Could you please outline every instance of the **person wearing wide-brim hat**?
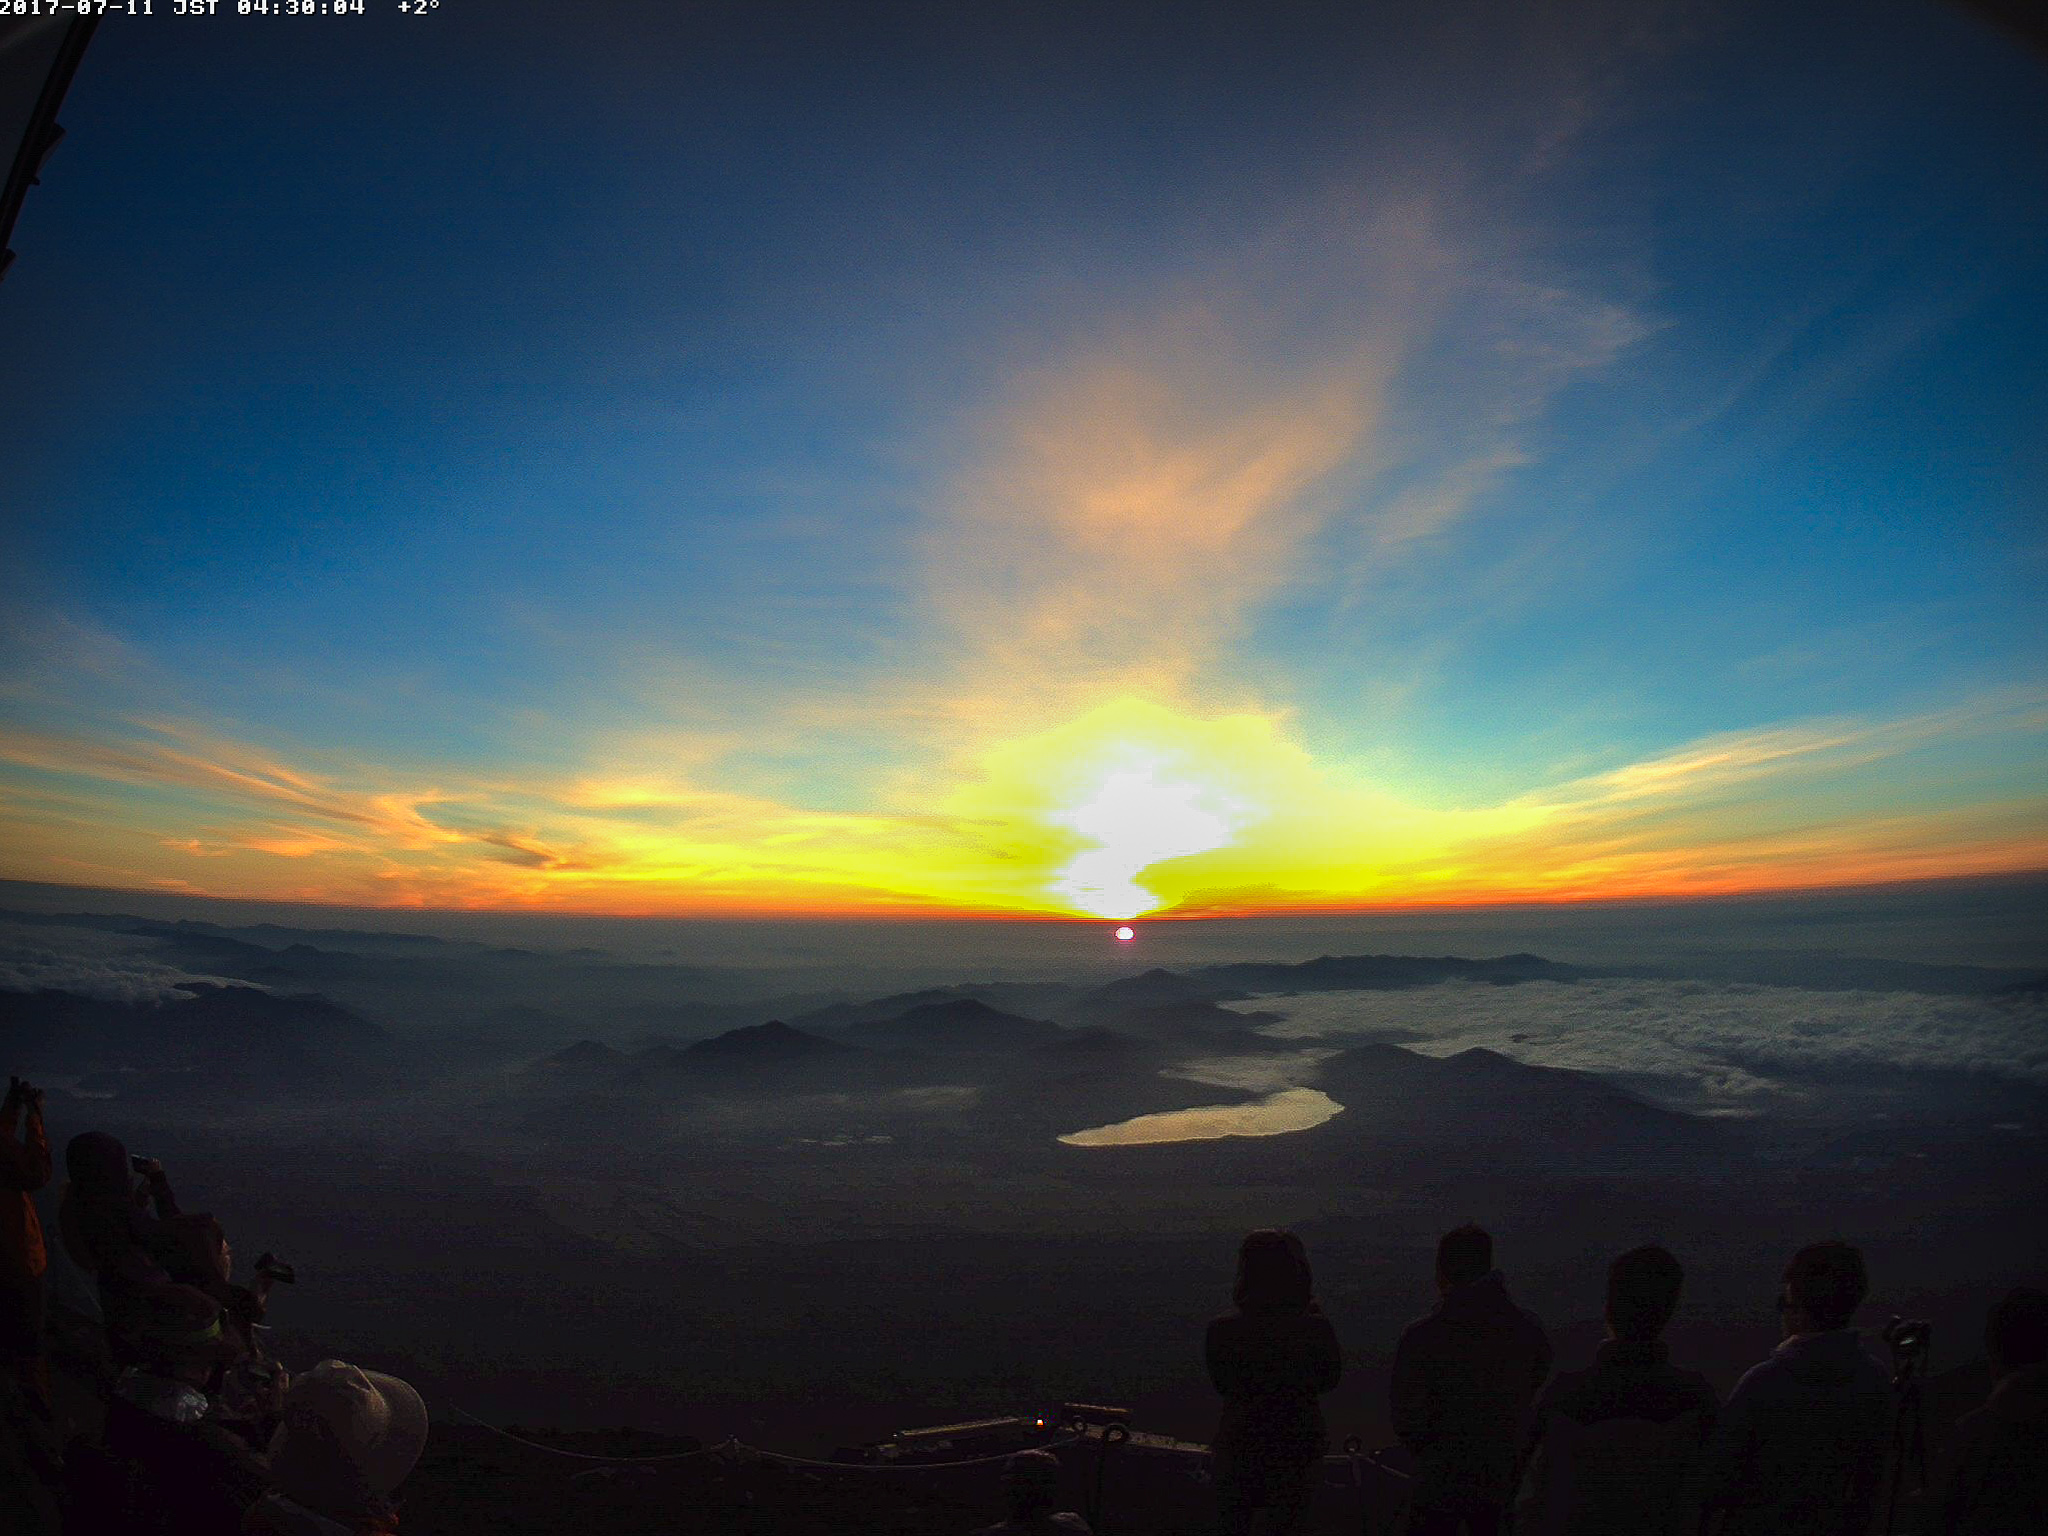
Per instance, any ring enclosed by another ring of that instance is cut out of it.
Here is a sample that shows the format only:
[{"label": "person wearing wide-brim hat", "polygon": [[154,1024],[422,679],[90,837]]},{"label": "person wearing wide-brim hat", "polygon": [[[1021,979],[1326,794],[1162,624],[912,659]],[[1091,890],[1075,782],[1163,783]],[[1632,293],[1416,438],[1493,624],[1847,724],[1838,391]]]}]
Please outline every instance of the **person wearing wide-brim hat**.
[{"label": "person wearing wide-brim hat", "polygon": [[428,1414],[417,1392],[398,1378],[335,1361],[326,1361],[294,1378],[286,1398],[283,1420],[270,1446],[270,1490],[249,1509],[243,1529],[252,1536],[377,1536],[398,1531],[396,1492],[423,1452],[428,1434]]}]

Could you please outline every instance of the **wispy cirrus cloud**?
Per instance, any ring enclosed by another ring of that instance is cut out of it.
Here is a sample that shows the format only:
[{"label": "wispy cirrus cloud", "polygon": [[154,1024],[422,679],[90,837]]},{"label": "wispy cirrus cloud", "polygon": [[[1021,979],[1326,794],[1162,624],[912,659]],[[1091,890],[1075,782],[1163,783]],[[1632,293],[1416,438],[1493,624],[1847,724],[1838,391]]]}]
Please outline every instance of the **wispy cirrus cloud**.
[{"label": "wispy cirrus cloud", "polygon": [[174,787],[214,794],[233,802],[281,808],[327,821],[363,828],[402,846],[424,846],[456,835],[434,825],[419,809],[437,798],[436,791],[349,790],[288,765],[271,755],[186,722],[160,720],[108,722],[119,735],[55,734],[22,729],[0,740],[0,760],[23,768],[141,786]]},{"label": "wispy cirrus cloud", "polygon": [[2048,692],[2022,686],[1993,692],[1931,710],[1880,720],[1840,718],[1723,733],[1601,774],[1576,785],[1570,796],[1594,803],[1641,801],[1678,796],[1700,797],[1767,778],[1845,770],[1931,746],[1954,746],[1974,739],[2006,735],[2026,737],[2048,730]]},{"label": "wispy cirrus cloud", "polygon": [[1334,193],[1162,296],[1158,309],[1081,338],[1065,355],[1034,364],[969,420],[958,465],[945,477],[918,549],[924,603],[945,636],[949,661],[921,686],[954,694],[944,712],[969,721],[1046,724],[1123,693],[1176,701],[1262,693],[1237,667],[1237,645],[1268,602],[1334,581],[1352,594],[1452,531],[1530,455],[1522,435],[1560,388],[1611,363],[1652,325],[1619,302],[1523,273],[1513,232],[1444,191],[1420,192],[1393,174]]}]

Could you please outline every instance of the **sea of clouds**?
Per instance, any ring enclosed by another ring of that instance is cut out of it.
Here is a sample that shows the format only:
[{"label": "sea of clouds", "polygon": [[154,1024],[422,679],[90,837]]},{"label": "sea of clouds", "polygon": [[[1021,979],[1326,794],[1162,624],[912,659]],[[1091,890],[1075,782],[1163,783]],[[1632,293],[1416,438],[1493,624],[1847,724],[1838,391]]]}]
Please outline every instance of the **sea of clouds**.
[{"label": "sea of clouds", "polygon": [[[193,981],[229,984],[230,978],[200,975],[151,957],[160,942],[149,936],[120,934],[89,929],[0,922],[0,992],[64,991],[100,1000],[127,1003],[163,1003],[188,996],[180,988]],[[235,979],[233,985],[252,986],[257,984]]]},{"label": "sea of clouds", "polygon": [[1600,979],[1505,986],[1453,983],[1409,990],[1340,992],[1259,998],[1233,1005],[1241,1011],[1264,1009],[1287,1015],[1263,1031],[1279,1040],[1342,1046],[1357,1038],[1400,1040],[1433,1055],[1482,1046],[1526,1062],[1594,1072],[1620,1080],[1653,1100],[1698,1113],[1753,1116],[1826,1092],[1829,1084],[1874,1074],[1970,1073],[2048,1089],[2048,998],[2037,992],[1967,997],[1903,992],[1834,991],[1695,980]]}]

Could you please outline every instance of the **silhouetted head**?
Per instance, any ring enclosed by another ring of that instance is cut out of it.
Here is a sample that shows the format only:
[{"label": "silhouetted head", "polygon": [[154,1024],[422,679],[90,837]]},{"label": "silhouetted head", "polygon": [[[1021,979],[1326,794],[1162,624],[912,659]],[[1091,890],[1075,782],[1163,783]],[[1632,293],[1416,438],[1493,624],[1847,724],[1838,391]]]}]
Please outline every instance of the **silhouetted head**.
[{"label": "silhouetted head", "polygon": [[1003,1479],[1004,1492],[1014,1519],[1028,1519],[1051,1512],[1057,1502],[1060,1463],[1050,1451],[1026,1450],[1012,1455],[1005,1464]]},{"label": "silhouetted head", "polygon": [[126,1202],[133,1187],[129,1157],[122,1142],[109,1133],[87,1132],[74,1136],[66,1146],[66,1172],[78,1198],[93,1201],[116,1200]]},{"label": "silhouetted head", "polygon": [[1650,1342],[1660,1335],[1676,1311],[1684,1272],[1675,1257],[1662,1247],[1652,1245],[1635,1248],[1614,1260],[1609,1269],[1605,1317],[1614,1338],[1634,1342]]},{"label": "silhouetted head", "polygon": [[1829,1240],[1807,1246],[1796,1253],[1785,1270],[1779,1304],[1789,1333],[1832,1330],[1846,1328],[1868,1291],[1867,1273],[1860,1250],[1841,1240]]},{"label": "silhouetted head", "polygon": [[1240,1247],[1233,1301],[1242,1311],[1263,1312],[1306,1309],[1313,1299],[1312,1273],[1301,1241],[1291,1233],[1274,1229],[1260,1229],[1247,1234]]},{"label": "silhouetted head", "polygon": [[194,1214],[162,1228],[162,1240],[152,1245],[153,1252],[171,1278],[184,1284],[209,1289],[226,1285],[232,1278],[232,1252],[224,1229],[218,1219],[208,1214]]},{"label": "silhouetted head", "polygon": [[120,1252],[130,1241],[132,1179],[128,1155],[123,1144],[109,1133],[89,1132],[73,1137],[66,1147],[67,1183],[60,1196],[59,1231],[65,1251],[84,1272],[95,1274],[117,1262]]},{"label": "silhouetted head", "polygon": [[1443,1235],[1438,1245],[1435,1270],[1438,1285],[1445,1289],[1470,1283],[1483,1277],[1493,1269],[1493,1249],[1491,1235],[1475,1224],[1469,1223]]},{"label": "silhouetted head", "polygon": [[1994,1367],[2000,1375],[2048,1361],[2048,1292],[2029,1287],[2011,1289],[1987,1314],[1984,1345]]}]

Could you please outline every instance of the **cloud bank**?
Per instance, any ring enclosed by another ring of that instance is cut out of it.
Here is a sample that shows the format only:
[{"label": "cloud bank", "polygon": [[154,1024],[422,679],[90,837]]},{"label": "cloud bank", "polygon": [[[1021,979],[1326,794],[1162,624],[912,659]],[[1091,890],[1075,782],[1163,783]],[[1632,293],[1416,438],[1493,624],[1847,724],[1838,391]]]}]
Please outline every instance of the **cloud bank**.
[{"label": "cloud bank", "polygon": [[1420,1037],[1413,1048],[1439,1055],[1480,1045],[1527,1062],[1620,1076],[1674,1107],[1724,1114],[1754,1114],[1789,1108],[1861,1072],[1972,1073],[2048,1088],[2048,1000],[2034,994],[1984,999],[1899,992],[1813,991],[1799,988],[1677,980],[1595,979],[1568,984],[1528,983],[1505,988],[1448,984],[1414,990],[1315,994],[1229,1005],[1245,1011],[1264,1006],[1289,1016],[1265,1031],[1285,1040],[1409,1029]]}]

